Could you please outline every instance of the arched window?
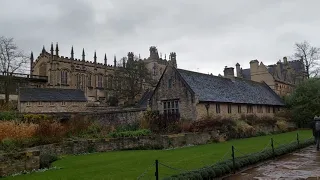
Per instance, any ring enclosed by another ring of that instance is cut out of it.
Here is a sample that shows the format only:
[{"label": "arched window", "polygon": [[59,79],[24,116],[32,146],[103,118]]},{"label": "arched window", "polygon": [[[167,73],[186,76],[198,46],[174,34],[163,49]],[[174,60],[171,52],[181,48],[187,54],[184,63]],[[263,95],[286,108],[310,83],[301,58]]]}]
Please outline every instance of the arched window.
[{"label": "arched window", "polygon": [[92,87],[92,78],[91,74],[88,74],[87,78],[88,80],[87,81],[88,87]]},{"label": "arched window", "polygon": [[102,75],[98,75],[97,87],[102,88],[103,86],[103,76]]},{"label": "arched window", "polygon": [[67,85],[68,83],[68,72],[66,70],[62,70],[64,71],[61,71],[61,84],[63,85]]},{"label": "arched window", "polygon": [[76,86],[78,90],[79,89],[81,88],[81,74],[77,74]]}]

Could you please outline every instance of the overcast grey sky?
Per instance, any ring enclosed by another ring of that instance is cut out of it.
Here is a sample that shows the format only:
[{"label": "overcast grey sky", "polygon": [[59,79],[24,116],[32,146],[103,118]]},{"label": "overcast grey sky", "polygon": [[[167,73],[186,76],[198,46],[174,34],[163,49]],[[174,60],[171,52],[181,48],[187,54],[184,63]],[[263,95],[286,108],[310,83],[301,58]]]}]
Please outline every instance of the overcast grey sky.
[{"label": "overcast grey sky", "polygon": [[37,0],[0,0],[0,36],[13,37],[21,49],[27,52],[33,51],[36,57],[40,52],[44,44],[48,51],[51,42],[59,42],[60,54],[69,57],[72,44],[75,50],[75,56],[81,59],[81,52],[84,47],[87,59],[92,60],[93,53],[96,49],[99,61],[103,63],[103,56],[106,52],[110,63],[115,53],[119,59],[131,51],[144,57],[148,57],[150,46],[155,45],[162,54],[168,54],[173,51],[177,53],[177,62],[179,68],[215,74],[222,73],[224,66],[234,66],[238,61],[243,68],[249,68],[249,60],[256,59],[267,64],[273,63],[285,56],[293,54],[294,43],[306,40],[315,46],[320,47],[320,22],[319,13],[320,1],[313,0],[170,0]]}]

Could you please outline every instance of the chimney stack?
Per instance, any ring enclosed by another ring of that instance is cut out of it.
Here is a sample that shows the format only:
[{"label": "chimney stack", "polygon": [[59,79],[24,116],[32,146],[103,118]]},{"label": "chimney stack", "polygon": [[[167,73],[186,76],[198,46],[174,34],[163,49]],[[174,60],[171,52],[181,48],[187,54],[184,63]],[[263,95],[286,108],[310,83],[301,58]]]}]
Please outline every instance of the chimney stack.
[{"label": "chimney stack", "polygon": [[235,76],[234,78],[234,68],[233,67],[229,67],[225,66],[224,71],[224,77],[228,78],[232,80],[234,80]]},{"label": "chimney stack", "polygon": [[241,72],[240,65],[238,62],[236,65],[236,71],[237,77],[241,77]]}]

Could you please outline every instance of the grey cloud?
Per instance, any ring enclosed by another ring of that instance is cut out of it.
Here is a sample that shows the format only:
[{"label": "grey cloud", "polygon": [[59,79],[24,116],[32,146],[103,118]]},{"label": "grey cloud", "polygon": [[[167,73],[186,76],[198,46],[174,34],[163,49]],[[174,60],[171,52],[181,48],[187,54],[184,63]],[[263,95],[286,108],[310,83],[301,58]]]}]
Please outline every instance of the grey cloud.
[{"label": "grey cloud", "polygon": [[216,74],[221,73],[225,65],[233,66],[238,62],[245,68],[249,67],[249,60],[254,59],[262,60],[266,64],[274,63],[279,59],[293,53],[293,44],[297,41],[307,40],[316,46],[320,46],[320,40],[314,37],[320,30],[319,22],[317,18],[317,9],[320,4],[317,0],[304,1],[284,0],[271,0],[267,1],[247,0],[242,1],[234,0],[219,1],[215,0],[202,0],[198,1],[190,0],[98,0],[61,0],[49,1],[35,0],[31,1],[17,0],[10,0],[1,4],[3,8],[0,13],[0,35],[14,37],[19,46],[26,51],[34,51],[37,55],[41,50],[43,44],[48,49],[51,42],[59,42],[61,55],[69,56],[71,45],[75,48],[76,57],[81,57],[82,48],[85,48],[88,59],[92,59],[93,53],[96,49],[101,63],[105,51],[111,60],[115,53],[118,58],[125,56],[128,51],[132,51],[144,57],[149,56],[148,47],[155,44],[163,55],[173,51],[177,52],[178,67]]}]

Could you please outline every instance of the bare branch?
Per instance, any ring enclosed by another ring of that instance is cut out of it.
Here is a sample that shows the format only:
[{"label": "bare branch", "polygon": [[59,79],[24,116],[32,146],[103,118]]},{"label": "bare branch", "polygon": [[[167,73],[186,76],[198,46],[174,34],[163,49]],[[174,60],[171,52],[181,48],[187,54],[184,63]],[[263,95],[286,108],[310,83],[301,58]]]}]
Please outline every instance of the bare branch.
[{"label": "bare branch", "polygon": [[294,57],[297,59],[302,59],[304,63],[308,77],[312,76],[319,73],[316,72],[319,66],[318,60],[320,59],[320,48],[314,47],[309,44],[309,42],[305,41],[300,43],[295,43],[295,52]]},{"label": "bare branch", "polygon": [[24,65],[28,64],[29,59],[24,54],[21,50],[19,50],[17,46],[14,42],[14,39],[12,38],[7,38],[3,36],[1,36],[0,39],[0,70],[4,72],[13,73],[19,69],[21,69]]}]

